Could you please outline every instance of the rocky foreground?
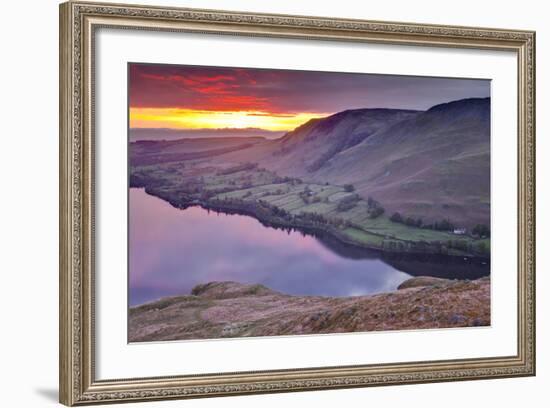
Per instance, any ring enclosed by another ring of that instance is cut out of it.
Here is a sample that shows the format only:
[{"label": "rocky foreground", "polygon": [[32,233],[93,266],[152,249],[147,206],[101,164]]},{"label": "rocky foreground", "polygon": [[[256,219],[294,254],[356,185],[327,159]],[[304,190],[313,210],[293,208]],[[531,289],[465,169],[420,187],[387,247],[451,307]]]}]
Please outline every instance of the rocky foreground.
[{"label": "rocky foreground", "polygon": [[129,314],[129,342],[237,337],[287,335],[414,329],[484,326],[490,325],[490,281],[488,277],[472,281],[462,281],[423,277],[417,277],[404,282],[395,292],[366,296],[350,297],[291,296],[279,293],[260,285],[247,285],[234,282],[213,282],[196,286],[190,295],[166,298],[131,308]]}]

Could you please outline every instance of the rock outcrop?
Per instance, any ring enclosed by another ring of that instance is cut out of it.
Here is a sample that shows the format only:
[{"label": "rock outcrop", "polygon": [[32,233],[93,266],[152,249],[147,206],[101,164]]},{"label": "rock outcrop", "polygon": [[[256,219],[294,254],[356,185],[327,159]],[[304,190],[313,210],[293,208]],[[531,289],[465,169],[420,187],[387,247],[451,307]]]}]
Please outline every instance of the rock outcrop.
[{"label": "rock outcrop", "polygon": [[421,277],[413,279],[401,285],[402,289],[394,292],[365,296],[347,297],[294,296],[279,293],[261,285],[247,285],[234,282],[213,282],[196,286],[190,295],[164,298],[157,301],[131,308],[129,314],[129,341],[133,342],[236,337],[288,335],[438,328],[480,326],[490,325],[490,280],[486,278],[470,281],[453,281]]}]

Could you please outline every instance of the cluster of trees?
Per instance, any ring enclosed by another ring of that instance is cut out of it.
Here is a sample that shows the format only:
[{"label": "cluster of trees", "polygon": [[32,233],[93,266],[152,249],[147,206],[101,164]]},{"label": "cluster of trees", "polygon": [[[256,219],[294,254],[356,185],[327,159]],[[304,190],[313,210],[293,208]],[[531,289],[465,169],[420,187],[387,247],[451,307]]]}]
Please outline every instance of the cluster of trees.
[{"label": "cluster of trees", "polygon": [[295,219],[304,222],[315,225],[316,224],[329,224],[330,221],[326,217],[321,214],[313,212],[302,212],[299,214],[294,216]]},{"label": "cluster of trees", "polygon": [[368,217],[372,219],[376,218],[383,214],[385,210],[380,203],[369,196],[367,200],[368,211]]},{"label": "cluster of trees", "polygon": [[340,212],[344,212],[349,210],[355,207],[360,200],[361,200],[358,194],[352,194],[343,198],[338,202],[336,210]]},{"label": "cluster of trees", "polygon": [[333,227],[339,229],[345,227],[352,227],[361,228],[350,221],[339,217],[332,217],[328,218],[321,214],[313,212],[302,212],[292,217],[293,221],[299,222],[299,223],[313,226],[324,225]]},{"label": "cluster of trees", "polygon": [[397,223],[400,223],[411,226],[420,227],[424,224],[421,218],[415,219],[411,217],[403,217],[399,212],[395,212],[390,216],[390,221]]},{"label": "cluster of trees", "polygon": [[411,248],[411,243],[403,241],[395,240],[384,240],[381,244],[381,249],[386,250],[392,252],[403,252],[410,251],[412,247]]},{"label": "cluster of trees", "polygon": [[214,199],[209,201],[213,206],[218,205],[228,207],[235,207],[235,209],[252,213],[256,215],[261,221],[269,223],[270,221],[276,224],[286,223],[312,227],[327,226],[336,228],[349,227],[354,226],[351,222],[338,217],[326,217],[322,214],[314,212],[302,212],[298,214],[292,214],[288,211],[263,200],[251,201],[247,201],[241,198],[231,197],[226,197],[222,199]]},{"label": "cluster of trees", "polygon": [[304,190],[299,193],[299,196],[305,204],[308,204],[313,201],[311,199],[314,193],[313,192],[310,188],[309,186],[305,186]]},{"label": "cluster of trees", "polygon": [[448,220],[449,219],[444,219],[440,221],[436,221],[431,224],[424,223],[424,221],[420,218],[407,217],[403,217],[399,212],[394,212],[390,217],[390,221],[397,223],[401,223],[410,226],[419,228],[430,229],[441,231],[450,231],[455,229],[455,225]]},{"label": "cluster of trees", "polygon": [[489,253],[490,249],[488,244],[484,242],[474,242],[469,240],[460,239],[450,240],[446,242],[439,244],[448,249],[454,249],[469,253],[474,253],[482,255],[485,255]]},{"label": "cluster of trees", "polygon": [[[401,223],[410,226],[427,229],[431,229],[441,231],[453,231],[456,227],[450,220],[444,219],[440,221],[436,221],[431,224],[425,224],[421,218],[416,219],[409,217],[404,218],[399,212],[396,212],[391,215],[390,219],[392,222]],[[483,224],[478,224],[471,230],[471,234],[480,238],[490,238],[490,229],[487,225]]]},{"label": "cluster of trees", "polygon": [[450,231],[455,229],[455,225],[452,223],[447,219],[444,219],[440,221],[436,221],[432,224],[427,224],[423,226],[423,228],[430,229],[432,229],[442,231]]},{"label": "cluster of trees", "polygon": [[382,243],[382,249],[387,251],[394,252],[404,252],[427,253],[433,253],[446,254],[448,253],[448,249],[445,245],[440,242],[435,242],[419,241],[415,242],[398,240],[392,239],[385,239]]},{"label": "cluster of trees", "polygon": [[[361,200],[360,196],[356,193],[347,196],[343,198],[338,202],[337,207],[337,211],[342,212],[348,211],[356,206]],[[368,197],[367,202],[367,210],[368,218],[374,219],[378,217],[383,214],[385,210],[380,203],[371,197]],[[353,189],[353,185],[348,185],[351,186]]]},{"label": "cluster of trees", "polygon": [[208,202],[215,207],[217,205],[232,208],[230,207],[235,207],[235,209],[255,214],[260,220],[269,220],[270,217],[277,217],[287,221],[291,221],[293,217],[288,211],[273,205],[263,200],[252,201],[248,201],[241,198],[231,197],[225,197],[221,199],[213,199]]},{"label": "cluster of trees", "polygon": [[490,254],[490,244],[486,242],[482,241],[481,241],[474,243],[474,247],[477,252],[481,254],[487,255]]},{"label": "cluster of trees", "polygon": [[303,183],[302,179],[285,176],[284,177],[280,176],[275,176],[272,181],[273,184],[277,184],[288,183],[292,185],[296,185],[301,184]]},{"label": "cluster of trees", "polygon": [[268,210],[270,214],[271,215],[277,217],[278,217],[289,220],[293,217],[289,212],[282,208],[273,205],[263,200],[259,200],[258,203],[263,210]]},{"label": "cluster of trees", "polygon": [[490,236],[490,229],[487,225],[483,224],[476,224],[472,230],[472,234],[477,236],[481,238],[489,238]]},{"label": "cluster of trees", "polygon": [[392,252],[411,252],[449,254],[449,251],[456,250],[466,252],[470,254],[487,255],[489,252],[489,246],[484,242],[474,242],[462,239],[443,241],[434,241],[430,242],[422,241],[414,242],[397,240],[395,239],[385,239],[381,244],[382,249]]}]

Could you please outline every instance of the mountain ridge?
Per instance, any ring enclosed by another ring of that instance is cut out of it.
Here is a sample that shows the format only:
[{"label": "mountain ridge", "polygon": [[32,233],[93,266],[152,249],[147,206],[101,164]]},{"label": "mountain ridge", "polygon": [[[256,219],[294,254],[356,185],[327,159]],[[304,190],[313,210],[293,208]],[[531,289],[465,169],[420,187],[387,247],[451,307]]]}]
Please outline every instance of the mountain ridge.
[{"label": "mountain ridge", "polygon": [[350,109],[322,118],[311,119],[278,139],[264,140],[248,140],[252,143],[241,143],[234,137],[231,142],[206,141],[200,149],[174,142],[158,142],[154,152],[146,148],[139,150],[142,145],[132,144],[138,157],[149,154],[147,160],[155,162],[194,159],[203,160],[204,165],[229,166],[245,163],[254,163],[283,177],[300,178],[305,183],[353,185],[355,192],[365,199],[372,197],[384,207],[388,216],[397,211],[404,216],[422,220],[429,223],[448,219],[456,225],[470,228],[477,224],[490,225],[490,98],[468,98],[436,105],[424,111],[378,108]]},{"label": "mountain ridge", "polygon": [[341,185],[353,184],[359,194],[365,198],[371,196],[382,203],[386,210],[430,222],[448,218],[460,225],[471,227],[477,223],[490,224],[490,98],[468,98],[436,105],[425,111],[416,111],[381,109],[348,110],[308,123],[286,134],[283,138],[269,142],[269,149],[258,145],[258,154],[251,154],[259,164],[285,176],[300,177],[309,182],[327,182]]},{"label": "mountain ridge", "polygon": [[[431,220],[450,218],[467,225],[478,223],[489,224],[490,210],[489,206],[490,178],[490,98],[471,98],[436,106],[414,117],[386,127],[354,147],[338,154],[325,163],[313,177],[320,179],[325,179],[330,182],[355,184],[360,194],[373,196],[380,201],[391,211],[403,212],[412,217],[422,217]],[[430,212],[431,216],[426,217],[426,212]]]}]

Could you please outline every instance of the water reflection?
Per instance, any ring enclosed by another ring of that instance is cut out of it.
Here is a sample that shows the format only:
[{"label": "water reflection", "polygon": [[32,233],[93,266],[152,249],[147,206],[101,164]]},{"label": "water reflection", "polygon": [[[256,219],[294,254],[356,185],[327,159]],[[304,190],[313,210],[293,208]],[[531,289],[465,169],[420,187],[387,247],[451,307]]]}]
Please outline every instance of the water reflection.
[{"label": "water reflection", "polygon": [[316,237],[295,231],[288,231],[266,227],[252,217],[214,213],[197,207],[180,210],[157,198],[146,194],[143,189],[130,189],[129,290],[130,305],[136,305],[166,296],[188,294],[195,285],[212,281],[235,281],[245,283],[260,283],[280,292],[297,295],[347,296],[368,294],[394,290],[401,282],[411,277],[408,273],[402,272],[399,263],[384,260],[375,252],[342,247],[328,237]]}]

